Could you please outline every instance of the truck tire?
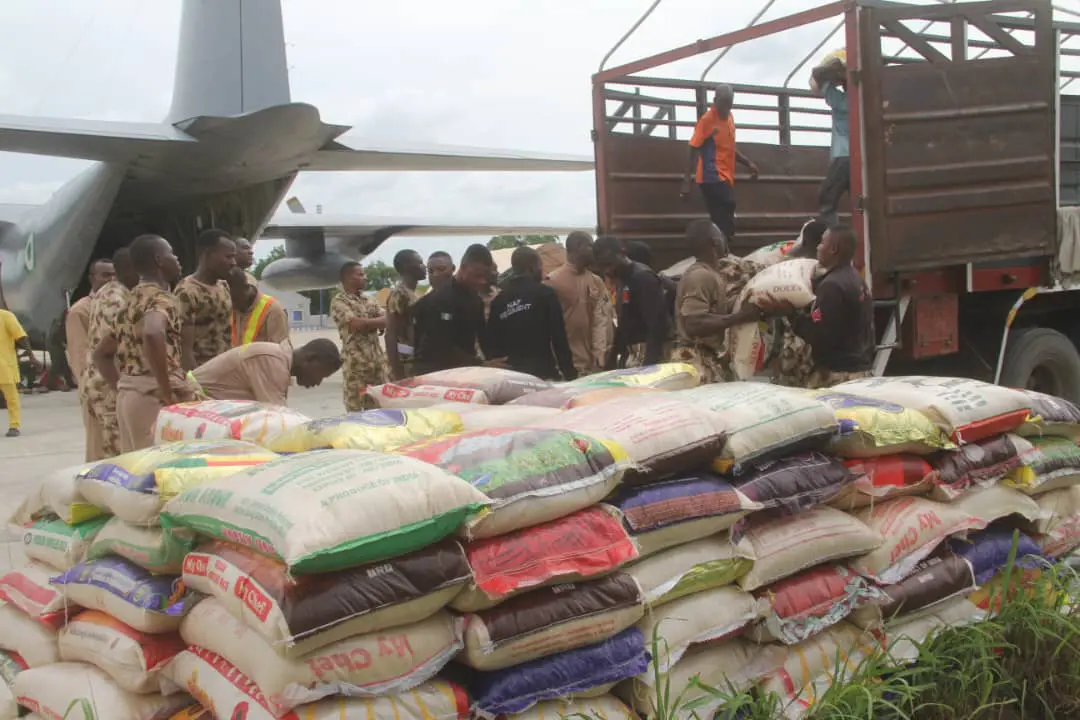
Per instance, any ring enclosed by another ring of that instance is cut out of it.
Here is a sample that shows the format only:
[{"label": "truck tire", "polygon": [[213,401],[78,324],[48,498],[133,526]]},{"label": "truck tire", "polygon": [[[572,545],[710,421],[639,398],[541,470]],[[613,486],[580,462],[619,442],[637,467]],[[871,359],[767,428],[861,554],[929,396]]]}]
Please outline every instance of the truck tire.
[{"label": "truck tire", "polygon": [[1010,336],[1004,358],[1000,381],[1000,385],[1031,389],[1064,398],[1075,403],[1080,402],[1080,354],[1067,336],[1053,329],[1036,327],[1020,329]]}]

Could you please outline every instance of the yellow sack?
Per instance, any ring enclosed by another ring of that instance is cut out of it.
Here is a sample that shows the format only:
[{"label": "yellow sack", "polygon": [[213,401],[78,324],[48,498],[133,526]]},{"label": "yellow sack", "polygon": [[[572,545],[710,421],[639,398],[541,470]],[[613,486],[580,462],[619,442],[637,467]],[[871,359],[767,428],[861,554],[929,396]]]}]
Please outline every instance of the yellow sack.
[{"label": "yellow sack", "polygon": [[923,413],[897,404],[829,389],[807,391],[809,395],[829,406],[836,415],[839,430],[837,435],[830,443],[828,450],[842,458],[865,458],[904,453],[926,455],[945,449],[956,448],[948,436]]},{"label": "yellow sack", "polygon": [[139,525],[157,525],[159,512],[167,501],[186,489],[235,474],[250,467],[263,464],[278,458],[277,454],[249,442],[234,440],[204,440],[167,444],[123,454],[98,463],[77,475],[77,490],[90,502],[109,511],[126,522]]},{"label": "yellow sack", "polygon": [[319,449],[351,449],[387,452],[406,444],[462,431],[464,422],[457,413],[445,410],[423,408],[406,410],[392,409],[380,409],[311,421],[287,431],[268,445],[273,451],[281,453],[296,453]]},{"label": "yellow sack", "polygon": [[566,385],[607,383],[636,387],[648,387],[665,390],[678,390],[696,387],[701,383],[700,374],[694,366],[686,363],[663,363],[646,366],[613,370],[583,377]]}]

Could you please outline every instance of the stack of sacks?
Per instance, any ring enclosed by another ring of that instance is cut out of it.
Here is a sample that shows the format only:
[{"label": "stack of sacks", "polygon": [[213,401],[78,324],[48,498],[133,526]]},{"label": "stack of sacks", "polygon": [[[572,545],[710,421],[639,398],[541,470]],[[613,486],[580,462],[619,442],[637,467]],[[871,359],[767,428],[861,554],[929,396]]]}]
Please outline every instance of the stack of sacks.
[{"label": "stack of sacks", "polygon": [[582,377],[563,385],[571,387],[594,386],[612,384],[630,387],[672,391],[697,387],[701,381],[700,374],[693,365],[686,363],[664,363],[660,364],[606,371]]},{"label": "stack of sacks", "polygon": [[511,370],[476,366],[450,369],[407,378],[394,382],[369,387],[365,393],[382,408],[419,408],[444,403],[503,405],[526,394],[549,389],[553,384],[535,376]]},{"label": "stack of sacks", "polygon": [[[42,637],[31,657],[24,657],[32,668],[16,676],[13,689],[19,705],[51,717],[60,717],[73,705],[89,716],[155,718],[191,702],[183,692],[164,696],[159,691],[159,672],[184,647],[176,630],[192,599],[178,578],[183,560],[195,537],[188,531],[167,534],[159,526],[159,512],[168,496],[185,487],[232,474],[246,466],[267,462],[277,455],[245,442],[217,442],[179,443],[120,456],[83,468],[74,477],[68,508],[87,514],[84,498],[114,515],[81,522],[100,524],[92,538],[83,532],[77,541],[61,542],[58,537],[41,545],[49,550],[46,558],[57,570],[43,575],[31,567],[4,579],[5,595],[22,608],[37,606],[41,614],[61,606],[66,612],[53,614],[58,632],[48,643]],[[56,661],[39,665],[39,655],[49,647]],[[28,545],[28,556],[37,556],[34,541]]]},{"label": "stack of sacks", "polygon": [[231,439],[247,441],[266,447],[276,438],[296,426],[307,422],[311,419],[290,408],[275,405],[243,400],[209,400],[168,406],[159,411],[154,430],[154,445],[181,441]]},{"label": "stack of sacks", "polygon": [[536,427],[475,430],[399,448],[396,453],[451,472],[491,500],[488,513],[469,520],[463,529],[474,582],[451,604],[465,613],[465,648],[458,660],[467,667],[475,712],[483,717],[522,712],[539,702],[580,694],[603,694],[614,682],[641,673],[648,659],[642,635],[633,626],[644,614],[644,597],[634,578],[613,570],[638,555],[615,510],[596,505],[620,483],[631,462],[618,442],[567,429]]},{"label": "stack of sacks", "polygon": [[306,451],[182,493],[166,506],[162,519],[168,528],[185,527],[213,540],[186,556],[184,582],[210,596],[194,607],[179,628],[187,648],[166,668],[170,685],[184,689],[218,717],[269,718],[287,716],[322,718],[381,716],[398,708],[428,708],[436,716],[465,717],[469,705],[459,687],[432,678],[463,648],[463,622],[443,607],[469,581],[470,572],[461,546],[450,537],[473,516],[485,514],[489,499],[464,481],[429,464],[397,455],[347,449]]},{"label": "stack of sacks", "polygon": [[425,408],[410,410],[379,409],[308,421],[285,432],[268,444],[269,449],[282,455],[324,449],[351,449],[384,452],[420,440],[458,432],[464,429],[460,415],[450,409]]}]

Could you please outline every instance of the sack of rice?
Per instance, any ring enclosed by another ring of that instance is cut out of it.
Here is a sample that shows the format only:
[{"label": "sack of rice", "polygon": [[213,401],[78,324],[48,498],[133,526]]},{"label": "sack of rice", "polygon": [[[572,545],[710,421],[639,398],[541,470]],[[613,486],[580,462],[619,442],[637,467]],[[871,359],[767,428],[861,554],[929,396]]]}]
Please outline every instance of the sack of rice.
[{"label": "sack of rice", "polygon": [[424,410],[440,410],[453,412],[460,420],[463,431],[470,431],[494,428],[523,427],[539,424],[561,413],[560,409],[538,406],[520,405],[515,403],[503,406],[451,403],[430,406]]},{"label": "sack of rice", "polygon": [[756,463],[743,474],[735,478],[735,487],[764,510],[775,510],[782,514],[793,514],[830,501],[854,483],[855,477],[840,460],[817,452],[811,452],[777,460],[768,460]]},{"label": "sack of rice", "polygon": [[1036,500],[1043,513],[1038,523],[1039,534],[1036,538],[1044,555],[1050,558],[1062,558],[1080,545],[1080,484],[1039,495]]},{"label": "sack of rice", "polygon": [[161,516],[164,527],[185,526],[210,537],[250,547],[264,555],[282,560],[294,573],[327,572],[409,553],[454,533],[471,514],[481,511],[488,503],[488,498],[465,482],[436,467],[411,458],[359,450],[322,450],[294,455],[183,492],[168,504]]},{"label": "sack of rice", "polygon": [[602,641],[635,624],[644,615],[644,602],[640,588],[632,577],[623,573],[615,573],[603,578],[577,583],[568,583],[535,590],[511,599],[493,608],[467,616],[464,651],[458,661],[478,670],[498,670]]},{"label": "sack of rice", "polygon": [[87,609],[99,610],[114,617],[135,629],[150,634],[174,633],[192,603],[197,601],[189,595],[180,579],[172,576],[155,575],[122,558],[110,556],[101,559],[84,561],[52,580],[53,584],[61,589],[68,601]]},{"label": "sack of rice", "polygon": [[1032,437],[1026,448],[1020,451],[1018,459],[1018,466],[1007,475],[1005,483],[1029,495],[1036,495],[1080,484],[1080,447],[1072,440],[1054,437]]},{"label": "sack of rice", "polygon": [[393,452],[415,462],[421,461],[456,476],[490,500],[489,512],[469,519],[463,533],[471,539],[492,537],[561,517],[596,503],[616,488],[629,464],[626,452],[616,443],[569,430],[546,428],[498,428],[467,432],[403,446]]},{"label": "sack of rice", "polygon": [[308,417],[297,411],[286,407],[245,400],[207,400],[198,402],[181,403],[165,407],[160,410],[155,425],[154,444],[159,445],[172,442],[225,439],[242,440],[265,446],[290,429],[309,421]]},{"label": "sack of rice", "polygon": [[596,382],[594,383],[567,383],[558,385],[549,389],[523,396],[511,402],[509,407],[519,407],[532,406],[560,409],[570,409],[608,402],[619,399],[659,393],[664,392],[659,389],[646,386],[631,386],[610,382]]},{"label": "sack of rice", "polygon": [[741,556],[726,534],[718,534],[664,550],[626,566],[624,572],[634,577],[642,589],[646,605],[653,608],[688,595],[731,584],[748,571],[753,564],[750,560]]},{"label": "sack of rice", "polygon": [[[811,281],[818,261],[809,259],[793,259],[764,268],[745,285],[733,309],[738,310],[747,304],[765,298],[789,303],[796,308],[805,308],[815,300]],[[768,348],[761,331],[760,323],[747,323],[731,327],[727,339],[733,370],[738,378],[745,380],[760,372],[768,355]]]},{"label": "sack of rice", "polygon": [[634,712],[620,700],[609,694],[602,694],[596,697],[582,698],[563,698],[541,702],[521,713],[507,716],[505,720],[561,720],[578,717],[594,720],[639,720]]},{"label": "sack of rice", "polygon": [[693,470],[705,465],[720,453],[724,441],[725,425],[718,416],[673,398],[666,392],[647,397],[629,398],[568,410],[544,423],[546,427],[567,429],[612,443],[625,450],[635,467],[623,478],[627,484],[638,484]]},{"label": "sack of rice", "polygon": [[839,427],[838,435],[829,443],[829,452],[845,458],[865,458],[904,453],[924,455],[955,447],[950,438],[923,413],[889,402],[828,389],[807,391],[811,396],[829,405],[834,411]]},{"label": "sack of rice", "polygon": [[922,646],[938,631],[949,628],[956,628],[983,621],[986,617],[986,613],[964,597],[956,597],[910,617],[902,618],[888,628],[882,647],[886,650],[892,663],[905,666],[918,660]]},{"label": "sack of rice", "polygon": [[1015,430],[1017,434],[1027,437],[1062,437],[1080,442],[1080,407],[1065,399],[1031,390],[1019,389],[1029,400],[1031,413],[1024,423]]},{"label": "sack of rice", "polygon": [[64,662],[82,662],[101,668],[122,690],[139,694],[156,693],[159,689],[159,674],[162,668],[184,649],[184,644],[178,634],[151,635],[136,631],[114,618],[99,611],[88,610],[79,614],[65,627],[59,631],[58,642],[60,657]]},{"label": "sack of rice", "polygon": [[799,240],[788,240],[768,244],[757,249],[742,257],[743,260],[765,266],[771,266],[781,261],[800,245]]},{"label": "sack of rice", "polygon": [[900,581],[880,588],[885,598],[872,601],[857,609],[849,620],[858,627],[867,628],[876,627],[894,620],[902,621],[903,617],[933,607],[949,599],[970,593],[977,587],[971,565],[966,559],[950,552],[940,552],[918,564],[912,574]]},{"label": "sack of rice", "polygon": [[658,656],[654,657],[647,675],[651,677],[657,672],[664,674],[674,667],[691,646],[731,637],[759,619],[767,609],[768,603],[760,600],[735,586],[725,586],[689,595],[651,610],[637,625],[651,647],[655,640]]},{"label": "sack of rice", "polygon": [[411,553],[378,563],[314,575],[291,576],[284,564],[248,549],[215,540],[188,554],[182,567],[185,587],[216,598],[236,617],[254,631],[280,655],[296,657],[351,636],[417,623],[444,607],[472,577],[469,566],[459,542],[449,538]]},{"label": "sack of rice", "polygon": [[982,521],[984,527],[996,521],[1009,516],[1014,516],[1034,529],[1034,525],[1042,516],[1042,512],[1037,503],[1030,497],[1004,484],[974,488],[965,493],[953,504]]},{"label": "sack of rice", "polygon": [[54,629],[58,629],[64,625],[69,617],[80,609],[70,603],[51,583],[51,579],[56,575],[56,571],[40,562],[32,561],[23,567],[10,570],[0,576],[0,600],[9,603],[35,620]]},{"label": "sack of rice", "polygon": [[614,508],[602,505],[587,508],[571,515],[493,538],[473,541],[464,546],[472,572],[472,583],[449,603],[458,612],[475,612],[492,607],[508,598],[530,589],[568,582],[575,582],[607,574],[640,556],[637,548],[624,527],[621,514]]},{"label": "sack of rice", "polygon": [[22,540],[24,553],[28,559],[37,560],[60,570],[67,570],[84,559],[93,539],[108,521],[108,517],[99,517],[74,525],[68,525],[55,516],[48,516],[34,522],[23,530]]},{"label": "sack of rice", "polygon": [[469,688],[475,716],[489,720],[501,715],[524,712],[538,703],[588,691],[639,675],[647,669],[650,658],[643,636],[637,628],[631,627],[604,641],[497,671],[477,673]]},{"label": "sack of rice", "polygon": [[[175,716],[170,720],[212,720],[217,717],[232,720],[278,720],[277,711],[253,682],[220,655],[198,647],[193,647],[181,653],[165,670],[169,683],[182,688],[200,701],[203,706],[215,710],[212,714]],[[283,720],[467,720],[469,703],[463,688],[443,680],[433,680],[401,693],[380,697],[328,697],[299,707],[283,716]]]},{"label": "sack of rice", "polygon": [[172,712],[190,704],[190,697],[182,693],[165,696],[158,694],[136,694],[124,690],[99,668],[83,663],[62,662],[42,667],[34,667],[19,674],[14,683],[16,699],[25,708],[49,718],[82,718],[86,719],[109,718],[128,720],[158,720],[169,717]]},{"label": "sack of rice", "polygon": [[566,385],[594,385],[598,383],[610,383],[633,387],[645,387],[669,391],[693,388],[699,385],[701,381],[699,372],[693,365],[686,363],[663,363],[659,364],[606,371],[582,377]]},{"label": "sack of rice", "polygon": [[186,528],[176,528],[166,531],[159,527],[138,526],[128,523],[117,517],[113,517],[101,529],[93,539],[86,553],[86,559],[93,560],[112,555],[120,556],[145,569],[158,574],[179,574],[186,554],[194,547],[196,538],[194,532]]},{"label": "sack of rice", "polygon": [[1013,430],[1027,419],[1032,402],[1029,397],[1019,391],[966,378],[919,376],[899,376],[861,379],[837,385],[834,390],[894,403],[921,412],[945,432],[958,444],[974,442]]},{"label": "sack of rice", "polygon": [[641,556],[647,556],[668,548],[712,535],[727,530],[749,513],[762,508],[719,477],[708,472],[695,476],[681,478],[644,486],[622,488],[609,502],[623,514],[624,521],[639,549]]},{"label": "sack of rice", "polygon": [[103,515],[103,511],[82,497],[76,486],[76,476],[94,465],[92,463],[67,468],[47,473],[34,490],[27,494],[10,518],[9,523],[20,526],[26,526],[43,517],[55,515],[68,525],[76,525]]},{"label": "sack of rice", "polygon": [[217,599],[209,598],[194,607],[181,625],[181,635],[186,643],[220,655],[257,686],[274,714],[281,715],[298,706],[335,694],[376,696],[404,692],[433,678],[462,647],[462,620],[444,611],[411,626],[351,637],[294,659],[284,658],[275,653],[266,641],[236,618]]},{"label": "sack of rice", "polygon": [[290,454],[318,449],[351,449],[384,452],[417,441],[460,431],[464,428],[461,419],[455,412],[428,409],[400,410],[381,409],[307,421],[292,428],[277,437],[266,446],[275,452]]},{"label": "sack of rice", "polygon": [[828,504],[847,511],[874,504],[893,498],[911,495],[922,495],[930,492],[931,486],[928,477],[932,469],[925,459],[912,455],[899,455],[864,459],[845,460],[845,465],[855,477],[854,484],[843,491]]},{"label": "sack of rice", "polygon": [[367,393],[383,408],[408,408],[423,407],[446,402],[502,405],[529,393],[551,388],[551,383],[529,374],[511,370],[486,367],[460,367],[407,378],[391,383],[369,387]]},{"label": "sack of rice", "polygon": [[797,645],[786,647],[787,655],[781,666],[767,677],[761,685],[762,693],[776,695],[785,707],[785,716],[790,717],[799,717],[815,704],[831,685],[842,683],[853,676],[865,659],[874,655],[880,648],[874,636],[846,622],[842,622]]},{"label": "sack of rice", "polygon": [[[712,717],[726,703],[727,695],[747,691],[760,680],[781,666],[786,653],[779,647],[755,645],[738,638],[691,648],[667,674],[660,676],[660,681],[670,687],[671,701],[679,697],[678,707],[669,707],[673,720],[698,720]],[[645,717],[657,717],[656,701],[659,693],[665,690],[656,687],[656,676],[651,671],[635,678],[622,686],[635,708]],[[705,688],[716,688],[720,693],[711,693]]]},{"label": "sack of rice", "polygon": [[750,571],[737,582],[744,590],[753,591],[775,583],[810,567],[826,562],[869,552],[882,545],[882,535],[854,517],[830,507],[817,507],[791,517],[767,518],[760,520],[750,517],[743,535],[736,543],[736,550],[751,558],[754,564]]},{"label": "sack of rice", "polygon": [[866,603],[886,602],[889,598],[878,588],[843,565],[827,564],[816,567],[780,581],[758,591],[756,595],[768,602],[769,607],[755,637],[760,642],[778,641],[786,645],[796,645],[842,621]]},{"label": "sack of rice", "polygon": [[233,475],[247,468],[264,464],[277,458],[276,454],[251,443],[234,440],[205,440],[157,446],[120,455],[101,462],[79,475],[77,485],[82,495],[99,507],[105,508],[126,522],[141,525],[156,525],[162,508],[167,501],[182,491]]},{"label": "sack of rice", "polygon": [[20,715],[20,710],[15,698],[13,686],[16,676],[28,667],[18,654],[0,651],[0,720],[16,720]]},{"label": "sack of rice", "polygon": [[57,630],[24,613],[12,603],[0,603],[0,650],[18,654],[28,667],[39,667],[58,662],[59,656],[57,645]]},{"label": "sack of rice", "polygon": [[675,393],[670,396],[719,415],[726,429],[726,440],[723,450],[713,466],[719,472],[740,472],[752,462],[785,456],[797,451],[817,449],[825,445],[837,430],[836,416],[828,405],[798,390],[762,383],[736,382],[712,384],[691,390]]},{"label": "sack of rice", "polygon": [[[966,538],[951,538],[948,542],[948,546],[953,553],[965,559],[972,568],[977,586],[985,584],[1008,565],[1009,558],[1014,548],[1014,529],[1004,526],[995,525],[972,534]],[[1048,565],[1037,543],[1025,534],[1016,532],[1014,567],[1023,569],[1040,568]]]},{"label": "sack of rice", "polygon": [[932,486],[931,496],[935,499],[945,501],[954,500],[971,487],[987,487],[1001,480],[1020,464],[1020,454],[1028,451],[1032,447],[1029,442],[1016,435],[1002,435],[996,437],[971,443],[954,450],[939,454],[930,459],[932,470],[926,479]]}]

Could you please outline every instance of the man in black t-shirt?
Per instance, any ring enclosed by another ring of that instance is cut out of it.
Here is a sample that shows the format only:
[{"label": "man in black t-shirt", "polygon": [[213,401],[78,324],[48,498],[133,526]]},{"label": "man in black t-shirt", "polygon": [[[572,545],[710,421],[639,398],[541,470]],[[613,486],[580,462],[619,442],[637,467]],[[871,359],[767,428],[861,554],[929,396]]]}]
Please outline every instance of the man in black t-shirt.
[{"label": "man in black t-shirt", "polygon": [[481,365],[504,368],[506,358],[495,358],[482,363],[478,354],[478,343],[484,327],[484,304],[480,296],[488,286],[488,279],[495,265],[489,250],[482,245],[474,244],[467,249],[453,278],[440,287],[429,292],[413,306],[415,352],[413,370],[416,375],[458,367]]}]

